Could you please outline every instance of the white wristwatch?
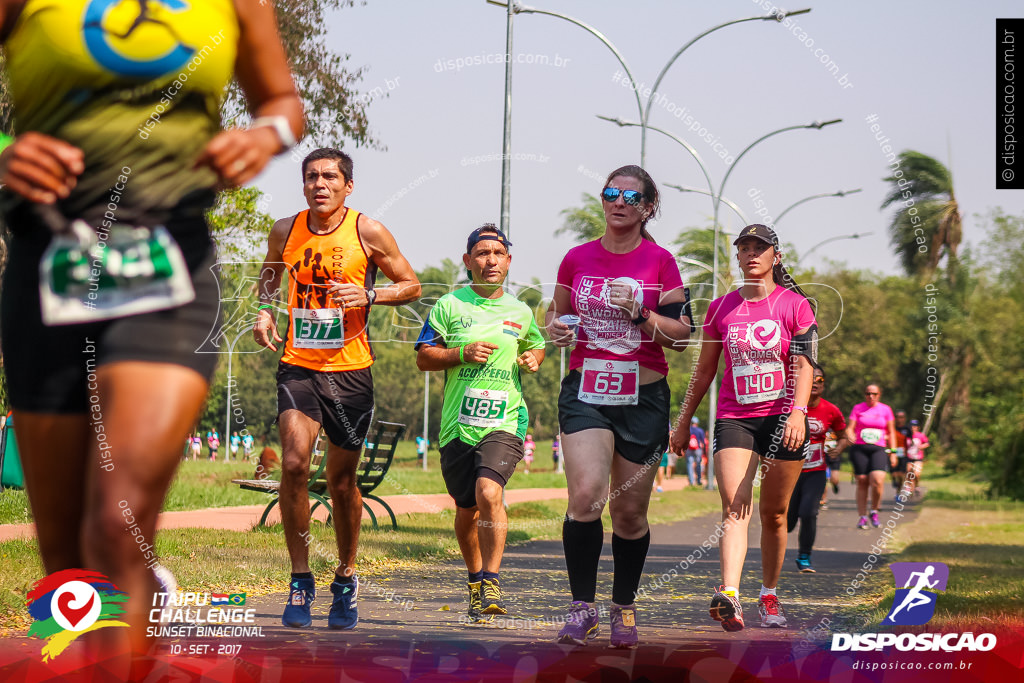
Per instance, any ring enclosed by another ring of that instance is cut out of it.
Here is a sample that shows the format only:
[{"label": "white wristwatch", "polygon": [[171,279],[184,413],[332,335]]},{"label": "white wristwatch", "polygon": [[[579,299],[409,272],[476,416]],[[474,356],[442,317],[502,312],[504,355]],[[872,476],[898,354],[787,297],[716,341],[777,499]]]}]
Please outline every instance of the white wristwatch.
[{"label": "white wristwatch", "polygon": [[297,143],[287,118],[281,114],[274,116],[269,116],[259,117],[253,120],[250,128],[265,126],[273,128],[276,132],[282,144],[282,148],[279,153],[286,151],[294,147]]}]

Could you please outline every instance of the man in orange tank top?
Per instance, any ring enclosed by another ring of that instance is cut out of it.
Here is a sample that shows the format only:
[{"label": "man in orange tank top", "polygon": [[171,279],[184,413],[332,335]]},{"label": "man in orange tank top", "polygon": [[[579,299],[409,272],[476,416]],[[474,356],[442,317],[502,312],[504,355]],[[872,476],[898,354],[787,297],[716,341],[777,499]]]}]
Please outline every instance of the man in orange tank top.
[{"label": "man in orange tank top", "polygon": [[[367,317],[373,303],[396,306],[418,299],[421,287],[416,275],[385,226],[345,205],[353,189],[352,159],[333,147],[314,150],[302,161],[303,189],[309,210],[275,222],[268,239],[268,249],[259,281],[260,307],[253,335],[260,345],[277,352],[275,343],[286,342],[278,373],[278,419],[282,448],[280,504],[292,571],[289,596],[282,619],[285,626],[306,627],[312,624],[310,607],[315,595],[315,581],[308,564],[309,505],[307,487],[312,449],[321,426],[329,439],[326,471],[340,561],[330,588],[334,598],[327,622],[331,629],[351,629],[357,624],[358,579],[354,571],[363,500],[356,484],[356,468],[373,412],[372,351],[367,334]],[[275,300],[285,268],[289,271],[287,304],[288,328],[283,339],[277,329]],[[393,285],[373,287],[378,267]]]}]

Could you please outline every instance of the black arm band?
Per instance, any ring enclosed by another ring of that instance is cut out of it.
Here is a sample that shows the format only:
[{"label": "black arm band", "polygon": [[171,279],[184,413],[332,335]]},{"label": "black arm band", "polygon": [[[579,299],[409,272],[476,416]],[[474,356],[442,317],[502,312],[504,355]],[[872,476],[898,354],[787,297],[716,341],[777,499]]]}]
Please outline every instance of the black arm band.
[{"label": "black arm band", "polygon": [[806,332],[794,336],[790,344],[789,354],[792,356],[806,356],[812,365],[817,365],[817,360],[818,342],[817,325],[815,324],[810,326]]},{"label": "black arm band", "polygon": [[659,305],[656,310],[657,314],[673,319],[678,320],[681,316],[683,314],[685,305],[684,302],[678,302],[661,305]]}]

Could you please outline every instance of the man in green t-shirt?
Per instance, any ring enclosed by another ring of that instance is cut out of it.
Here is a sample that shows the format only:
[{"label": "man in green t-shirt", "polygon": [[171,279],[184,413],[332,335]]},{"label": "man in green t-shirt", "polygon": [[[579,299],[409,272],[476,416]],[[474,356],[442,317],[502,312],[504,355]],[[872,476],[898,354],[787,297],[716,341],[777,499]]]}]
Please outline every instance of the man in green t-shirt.
[{"label": "man in green t-shirt", "polygon": [[443,479],[457,506],[455,530],[469,575],[470,619],[479,620],[484,615],[506,614],[499,583],[499,570],[507,533],[507,518],[502,499],[503,489],[523,455],[523,442],[529,419],[522,393],[519,371],[536,372],[544,358],[544,341],[530,308],[505,292],[502,286],[510,266],[509,242],[503,232],[490,223],[470,233],[463,259],[474,284],[440,297],[428,317],[416,345],[418,367],[424,371],[445,371],[445,384],[439,444]]}]

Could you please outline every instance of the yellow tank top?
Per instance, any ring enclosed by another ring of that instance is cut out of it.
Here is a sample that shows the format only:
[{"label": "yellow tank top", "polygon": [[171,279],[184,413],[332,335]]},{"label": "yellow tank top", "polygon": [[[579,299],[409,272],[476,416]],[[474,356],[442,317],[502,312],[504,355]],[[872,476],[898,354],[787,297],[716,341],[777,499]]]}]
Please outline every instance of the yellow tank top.
[{"label": "yellow tank top", "polygon": [[[217,177],[208,169],[192,170],[192,162],[220,128],[220,105],[235,63],[239,31],[233,0],[27,0],[6,43],[7,65],[17,133],[36,131],[68,141],[84,151],[86,168],[72,194],[60,207],[69,215],[81,215],[90,208],[102,214],[110,203],[118,204],[118,220],[130,220],[133,212],[168,209],[199,190],[209,199]],[[110,199],[119,175],[128,177],[125,189]]]},{"label": "yellow tank top", "polygon": [[308,226],[308,209],[295,216],[282,253],[288,274],[288,295],[289,325],[282,362],[320,371],[341,371],[362,369],[372,365],[374,357],[367,333],[368,307],[342,309],[327,297],[331,280],[340,283],[351,283],[364,288],[372,288],[376,275],[376,265],[369,261],[357,229],[359,211],[349,208],[339,226],[329,233],[316,235]]}]

